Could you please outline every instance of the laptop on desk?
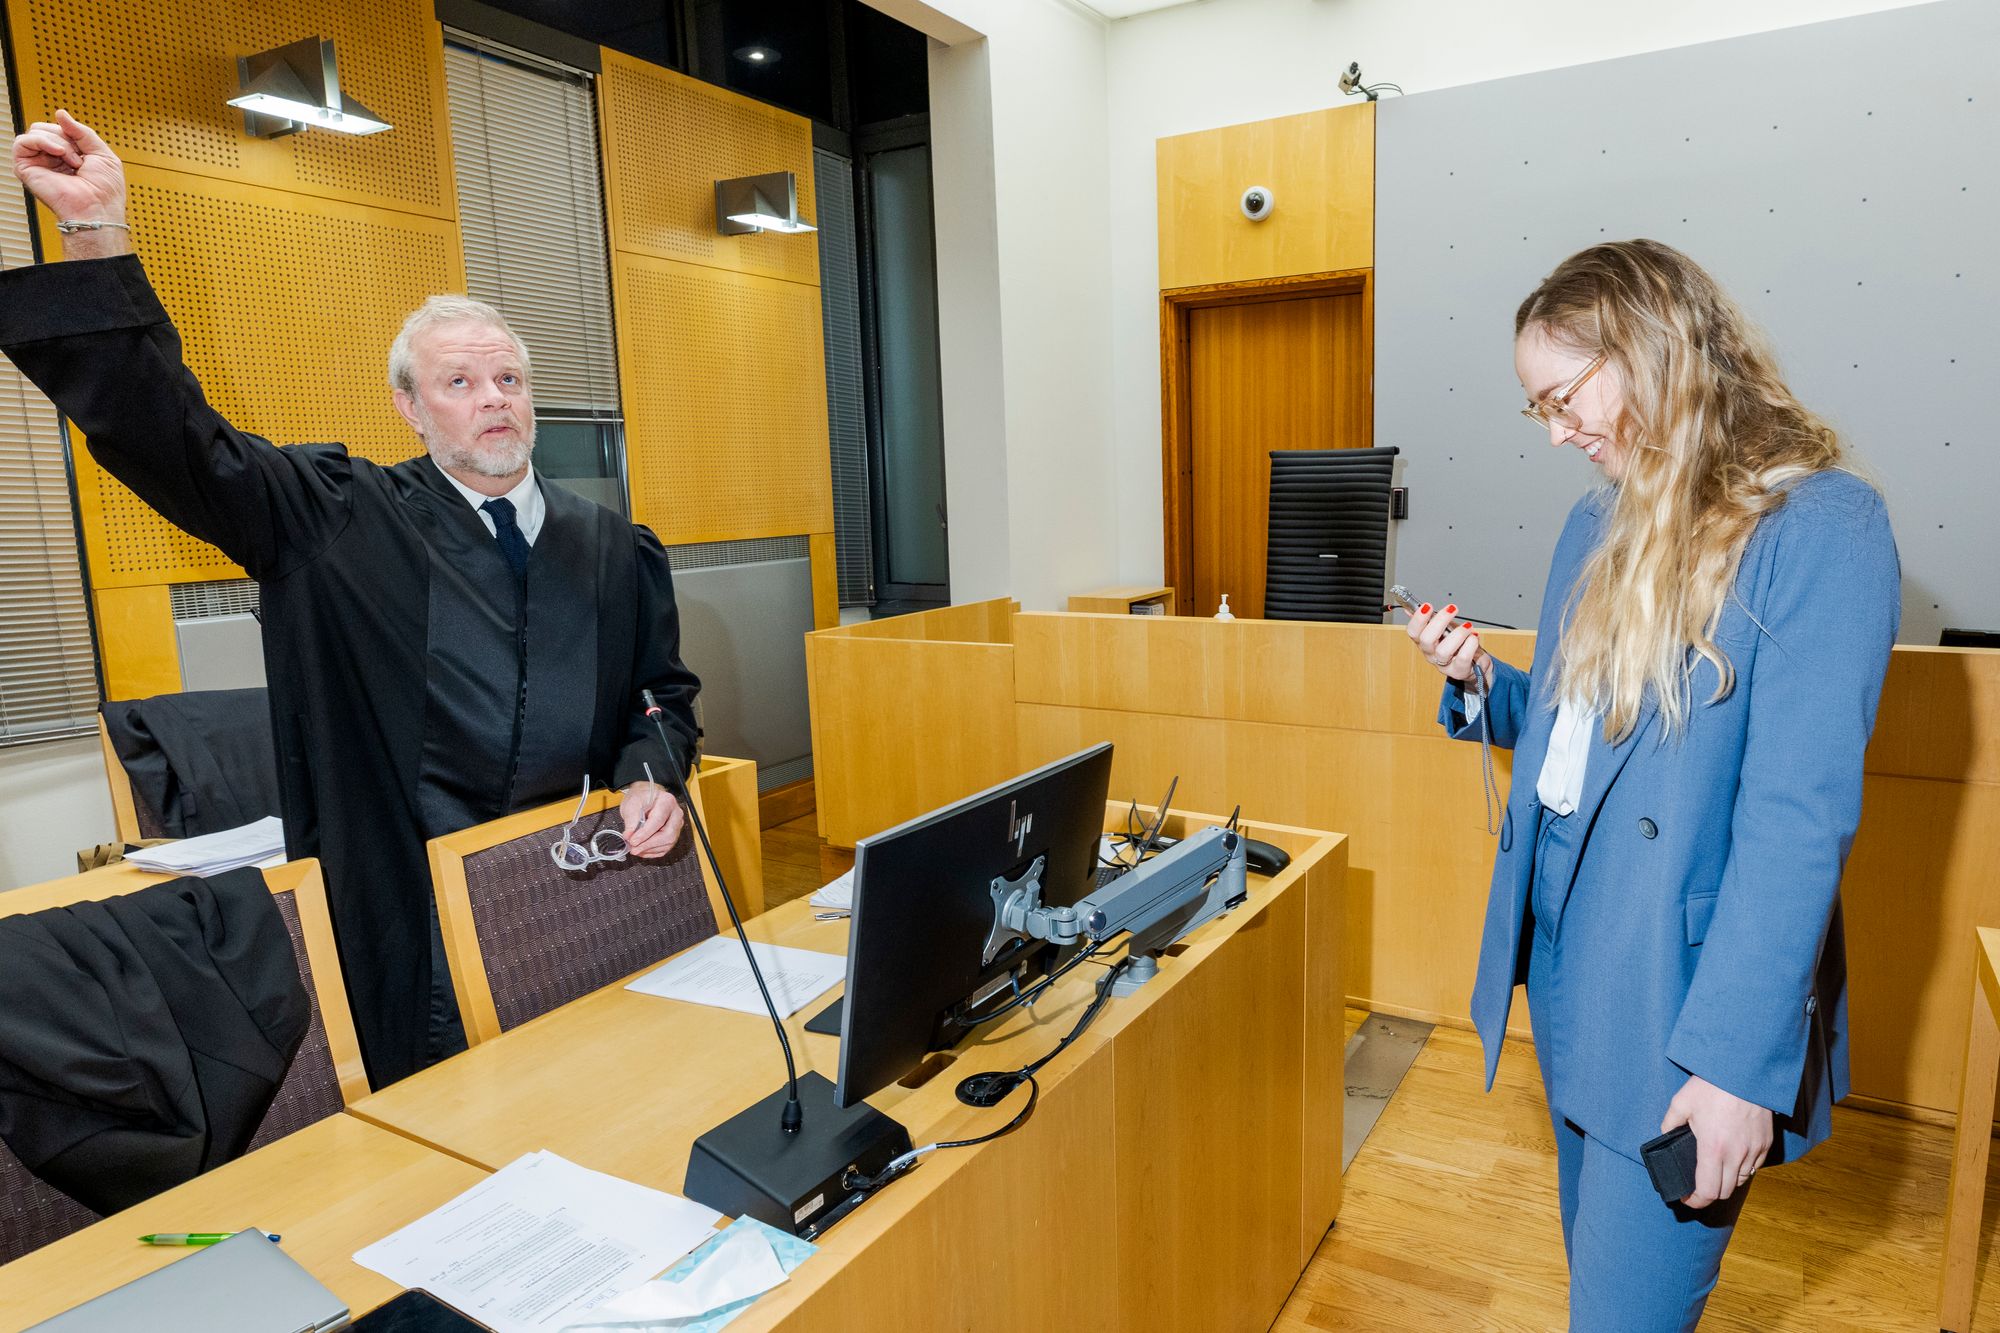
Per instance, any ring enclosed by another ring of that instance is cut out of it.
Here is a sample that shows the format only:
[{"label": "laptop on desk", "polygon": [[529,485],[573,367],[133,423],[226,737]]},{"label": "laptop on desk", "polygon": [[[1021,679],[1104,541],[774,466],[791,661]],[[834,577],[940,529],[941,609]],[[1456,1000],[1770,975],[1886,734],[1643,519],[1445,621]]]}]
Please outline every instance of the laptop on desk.
[{"label": "laptop on desk", "polygon": [[213,1333],[224,1328],[244,1333],[323,1333],[347,1327],[351,1319],[344,1303],[261,1232],[253,1228],[201,1249],[31,1328],[27,1333]]}]

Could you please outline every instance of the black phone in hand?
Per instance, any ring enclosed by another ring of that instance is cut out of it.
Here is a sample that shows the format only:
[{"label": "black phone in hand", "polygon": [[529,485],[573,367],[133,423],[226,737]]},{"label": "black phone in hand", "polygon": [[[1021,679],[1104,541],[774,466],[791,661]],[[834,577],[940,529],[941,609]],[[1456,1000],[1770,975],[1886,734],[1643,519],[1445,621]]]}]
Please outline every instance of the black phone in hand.
[{"label": "black phone in hand", "polygon": [[1698,1155],[1697,1141],[1688,1126],[1682,1125],[1640,1145],[1641,1158],[1655,1187],[1665,1202],[1672,1204],[1679,1203],[1695,1192]]}]

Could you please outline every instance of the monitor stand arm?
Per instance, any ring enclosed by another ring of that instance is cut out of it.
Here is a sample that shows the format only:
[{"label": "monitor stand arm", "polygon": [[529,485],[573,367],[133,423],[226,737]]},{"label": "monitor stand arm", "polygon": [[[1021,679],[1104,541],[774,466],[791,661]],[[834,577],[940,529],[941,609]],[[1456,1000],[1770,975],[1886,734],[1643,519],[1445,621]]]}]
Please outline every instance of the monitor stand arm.
[{"label": "monitor stand arm", "polygon": [[1127,994],[1157,972],[1151,957],[1212,918],[1243,902],[1247,895],[1246,858],[1242,837],[1226,828],[1212,826],[1182,840],[1105,885],[1072,907],[1051,907],[1041,904],[1041,881],[1046,859],[1039,856],[1017,879],[995,878],[990,887],[996,916],[983,953],[988,965],[1015,939],[1035,939],[1066,947],[1082,940],[1097,944],[1123,931],[1131,934],[1127,956],[1142,960],[1129,969],[1114,993]]}]

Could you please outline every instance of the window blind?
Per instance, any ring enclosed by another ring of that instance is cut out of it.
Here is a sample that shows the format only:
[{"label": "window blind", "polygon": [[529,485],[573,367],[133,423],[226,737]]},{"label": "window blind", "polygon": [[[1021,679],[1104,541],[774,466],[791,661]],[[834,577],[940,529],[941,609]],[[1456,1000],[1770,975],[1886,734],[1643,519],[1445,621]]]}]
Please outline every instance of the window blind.
[{"label": "window blind", "polygon": [[[76,734],[93,729],[99,697],[95,662],[71,508],[62,425],[53,406],[4,359],[0,357],[0,744],[15,744]],[[19,188],[0,189],[0,270],[34,263],[27,198]],[[0,109],[7,110],[7,139],[15,133],[5,69],[0,67]]]},{"label": "window blind", "polygon": [[860,282],[852,167],[850,160],[815,148],[815,199],[821,267],[823,328],[827,382],[831,468],[833,482],[838,600],[842,606],[871,605],[875,602],[872,522],[870,508],[862,342]]},{"label": "window blind", "polygon": [[601,419],[620,415],[600,170],[592,92],[587,76],[526,57],[517,58],[454,31],[446,45],[446,75],[469,294],[501,309],[530,350],[537,414],[545,417],[569,411]]}]

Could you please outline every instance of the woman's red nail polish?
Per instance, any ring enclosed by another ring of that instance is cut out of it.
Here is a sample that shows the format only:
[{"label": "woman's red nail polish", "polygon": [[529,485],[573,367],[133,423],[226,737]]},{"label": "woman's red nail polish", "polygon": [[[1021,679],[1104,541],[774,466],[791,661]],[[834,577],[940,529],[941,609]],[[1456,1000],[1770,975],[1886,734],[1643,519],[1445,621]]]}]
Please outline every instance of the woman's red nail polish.
[{"label": "woman's red nail polish", "polygon": [[1425,603],[1419,607],[1419,614],[1429,615],[1432,611],[1431,604]]},{"label": "woman's red nail polish", "polygon": [[1466,622],[1463,626],[1464,629],[1470,632],[1474,633],[1475,637],[1477,632],[1471,622]]},{"label": "woman's red nail polish", "polygon": [[1457,608],[1455,604],[1446,606],[1444,613],[1447,617],[1455,615]]}]

